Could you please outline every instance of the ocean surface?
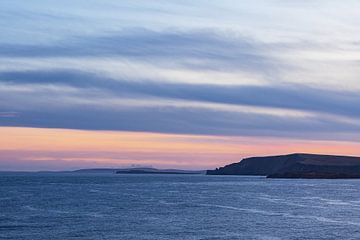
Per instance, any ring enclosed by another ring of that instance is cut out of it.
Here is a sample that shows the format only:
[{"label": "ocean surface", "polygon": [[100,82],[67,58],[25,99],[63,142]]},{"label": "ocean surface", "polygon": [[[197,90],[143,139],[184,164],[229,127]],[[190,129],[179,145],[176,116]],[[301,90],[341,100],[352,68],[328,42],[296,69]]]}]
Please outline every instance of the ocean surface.
[{"label": "ocean surface", "polygon": [[117,239],[152,240],[173,239],[185,240],[216,239],[360,239],[360,180],[303,180],[267,179],[263,177],[184,175],[139,175],[91,174],[11,174],[2,173],[0,177],[0,239],[62,240],[71,239]]}]

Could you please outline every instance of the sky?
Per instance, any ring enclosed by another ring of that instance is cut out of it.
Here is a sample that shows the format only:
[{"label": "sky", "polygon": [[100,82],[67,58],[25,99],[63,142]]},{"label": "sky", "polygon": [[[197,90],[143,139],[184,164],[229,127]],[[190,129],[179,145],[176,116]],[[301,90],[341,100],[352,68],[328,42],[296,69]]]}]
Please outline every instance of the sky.
[{"label": "sky", "polygon": [[163,0],[151,1],[79,0],[75,1],[35,0],[1,0],[0,8],[0,170],[63,170],[90,167],[112,167],[149,166],[161,168],[207,169],[238,161],[243,157],[301,152],[348,155],[360,155],[360,32],[359,1],[314,0],[310,1],[263,0],[235,1],[228,0],[216,1]]}]

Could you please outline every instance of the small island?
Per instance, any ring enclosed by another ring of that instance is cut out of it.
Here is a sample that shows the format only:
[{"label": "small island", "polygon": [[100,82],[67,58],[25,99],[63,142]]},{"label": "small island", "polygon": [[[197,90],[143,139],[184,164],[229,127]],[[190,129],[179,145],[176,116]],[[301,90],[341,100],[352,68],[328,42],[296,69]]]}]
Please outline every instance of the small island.
[{"label": "small island", "polygon": [[116,174],[203,174],[206,172],[204,171],[189,170],[171,169],[166,169],[146,168],[129,168],[127,169],[120,169],[116,171]]},{"label": "small island", "polygon": [[256,175],[265,176],[268,178],[293,178],[316,179],[343,179],[360,178],[360,157],[343,156],[323,155],[299,153],[295,153],[295,154],[261,157],[246,158],[237,163],[235,163],[218,168],[214,170],[209,170],[205,173],[208,175]]},{"label": "small island", "polygon": [[134,167],[132,168],[105,168],[85,169],[81,169],[69,172],[70,173],[80,173],[84,174],[88,173],[97,174],[204,174],[207,172],[204,170],[193,170],[171,169],[160,169],[148,167]]}]

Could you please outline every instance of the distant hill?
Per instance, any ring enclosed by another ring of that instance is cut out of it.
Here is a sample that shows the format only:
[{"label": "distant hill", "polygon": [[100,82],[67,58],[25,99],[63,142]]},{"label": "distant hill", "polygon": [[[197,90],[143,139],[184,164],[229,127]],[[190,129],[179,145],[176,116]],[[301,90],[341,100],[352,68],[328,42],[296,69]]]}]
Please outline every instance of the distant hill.
[{"label": "distant hill", "polygon": [[109,168],[96,168],[92,169],[81,169],[72,171],[70,172],[77,173],[116,173],[117,169]]},{"label": "distant hill", "polygon": [[205,171],[194,171],[188,170],[170,169],[164,169],[146,168],[131,168],[127,169],[120,169],[115,173],[120,174],[204,174],[207,172]]},{"label": "distant hill", "polygon": [[184,170],[176,169],[166,169],[146,168],[126,168],[120,169],[104,168],[100,168],[98,169],[81,169],[73,171],[71,172],[76,173],[97,173],[126,174],[204,174],[207,172],[203,170],[199,171]]},{"label": "distant hill", "polygon": [[360,178],[360,157],[339,156],[310,154],[294,153],[296,154],[282,155],[278,156],[258,157],[247,158],[237,163],[235,163],[213,170],[208,170],[206,175],[257,175],[266,176],[269,178]]}]

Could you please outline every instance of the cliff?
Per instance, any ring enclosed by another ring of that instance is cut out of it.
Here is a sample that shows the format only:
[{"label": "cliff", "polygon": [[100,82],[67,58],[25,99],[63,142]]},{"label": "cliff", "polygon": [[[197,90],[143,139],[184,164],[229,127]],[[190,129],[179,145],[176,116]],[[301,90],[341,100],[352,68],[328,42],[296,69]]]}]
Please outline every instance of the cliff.
[{"label": "cliff", "polygon": [[360,178],[360,157],[337,156],[327,155],[306,154],[296,153],[298,154],[293,154],[277,156],[247,158],[237,163],[232,164],[213,170],[208,170],[207,175],[257,175],[266,176],[270,178]]}]

